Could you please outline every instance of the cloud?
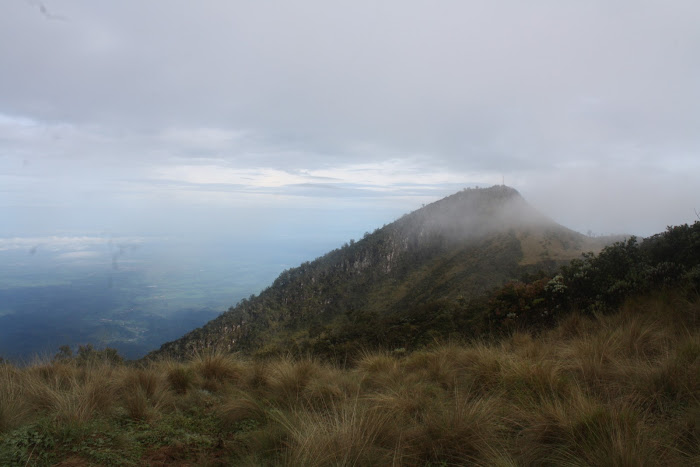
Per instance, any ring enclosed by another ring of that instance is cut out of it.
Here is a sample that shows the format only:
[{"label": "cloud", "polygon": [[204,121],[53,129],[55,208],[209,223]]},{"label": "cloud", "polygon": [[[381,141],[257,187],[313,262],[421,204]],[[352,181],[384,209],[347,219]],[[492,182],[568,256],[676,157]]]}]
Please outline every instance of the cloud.
[{"label": "cloud", "polygon": [[46,250],[54,252],[66,251],[69,254],[75,253],[78,257],[83,254],[90,256],[96,252],[91,249],[101,246],[110,247],[113,245],[119,245],[131,247],[142,244],[146,239],[142,237],[97,237],[91,236],[69,237],[47,236],[45,237],[0,237],[0,251],[19,250]]},{"label": "cloud", "polygon": [[211,128],[168,128],[162,131],[159,135],[164,144],[171,146],[182,147],[186,150],[208,152],[217,150],[222,151],[229,149],[246,136],[246,132],[241,130],[237,131],[227,129]]},{"label": "cloud", "polygon": [[67,18],[60,15],[55,14],[50,11],[43,2],[32,0],[28,0],[27,3],[38,8],[39,11],[46,19],[60,21],[67,21]]},{"label": "cloud", "polygon": [[207,164],[198,165],[167,166],[156,169],[154,178],[173,183],[177,191],[190,193],[186,196],[191,200],[199,199],[211,203],[217,199],[226,200],[234,193],[239,201],[242,195],[255,195],[258,199],[264,195],[272,195],[277,203],[282,202],[282,197],[293,200],[289,204],[299,204],[298,197],[323,198],[343,198],[392,197],[403,198],[410,196],[420,198],[409,209],[428,198],[439,197],[468,186],[495,184],[499,178],[499,174],[482,172],[451,172],[446,169],[430,167],[430,161],[392,159],[386,161],[344,165],[319,169],[282,170],[262,167],[246,169]]},{"label": "cloud", "polygon": [[62,253],[56,256],[57,259],[62,260],[81,260],[92,259],[105,256],[103,255],[105,254],[97,251],[74,251],[72,252]]},{"label": "cloud", "polygon": [[176,212],[180,203],[276,197],[325,200],[352,194],[364,199],[391,198],[407,210],[415,206],[399,199],[407,192],[412,202],[426,202],[456,187],[500,183],[501,175],[535,201],[546,200],[548,214],[556,218],[592,216],[577,200],[622,199],[635,192],[635,203],[647,207],[643,220],[624,219],[616,203],[597,204],[606,223],[595,229],[644,231],[687,219],[673,209],[675,222],[657,199],[678,207],[694,197],[699,184],[700,124],[700,30],[697,26],[700,4],[692,0],[604,2],[445,1],[325,2],[318,0],[274,4],[210,1],[93,2],[65,0],[58,9],[45,2],[32,2],[47,14],[64,16],[71,21],[47,21],[24,1],[4,5],[0,28],[11,40],[0,42],[0,207],[17,224],[36,226],[41,221],[28,219],[27,209],[47,208],[45,225],[86,211],[101,225],[108,216],[120,217],[120,222],[143,222],[145,207]]},{"label": "cloud", "polygon": [[306,178],[302,175],[297,175],[284,171],[266,168],[252,169],[239,169],[208,165],[168,166],[158,170],[158,177],[167,180],[180,181],[192,184],[223,184],[254,187],[277,187],[306,182]]}]

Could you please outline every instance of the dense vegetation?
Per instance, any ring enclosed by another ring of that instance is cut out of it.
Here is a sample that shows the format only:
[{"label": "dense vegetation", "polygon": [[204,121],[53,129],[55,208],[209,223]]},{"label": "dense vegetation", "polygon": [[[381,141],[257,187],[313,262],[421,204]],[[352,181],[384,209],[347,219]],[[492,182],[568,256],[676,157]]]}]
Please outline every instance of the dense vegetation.
[{"label": "dense vegetation", "polygon": [[640,244],[635,236],[604,248],[598,255],[588,253],[564,266],[557,275],[536,280],[512,282],[492,293],[489,305],[489,319],[499,326],[529,327],[550,322],[560,314],[576,310],[588,314],[615,310],[632,294],[681,285],[690,290],[700,290],[700,221],[693,224],[669,227],[666,232],[644,239]]},{"label": "dense vegetation", "polygon": [[[496,289],[476,302],[459,299],[414,315],[413,329],[392,337],[389,317],[367,322],[360,316],[342,332],[353,345],[386,336],[389,350],[352,354],[342,367],[322,358],[298,355],[265,359],[248,359],[235,354],[208,351],[195,354],[187,362],[169,359],[125,366],[114,353],[81,346],[76,354],[63,347],[54,360],[22,368],[0,363],[0,465],[186,465],[699,465],[700,459],[700,221],[691,226],[678,226],[640,242],[633,238],[606,248],[598,255],[588,254],[552,275],[533,274]],[[471,330],[463,332],[459,320],[480,330],[480,338],[430,344],[417,350],[393,347],[416,334],[441,338],[473,335]]]},{"label": "dense vegetation", "polygon": [[606,247],[598,255],[586,253],[556,271],[548,273],[541,269],[534,273],[525,273],[520,280],[510,281],[486,294],[468,299],[462,296],[453,299],[443,298],[403,304],[403,308],[387,313],[357,309],[348,310],[341,319],[325,325],[312,324],[306,333],[286,343],[285,349],[298,353],[308,353],[338,362],[346,361],[364,350],[412,351],[436,341],[488,338],[515,330],[537,330],[554,325],[561,316],[574,311],[588,315],[617,309],[630,294],[667,287],[682,286],[691,290],[700,290],[700,221],[692,225],[669,227],[667,231],[639,242],[633,237]]},{"label": "dense vegetation", "polygon": [[[465,190],[415,211],[390,224],[313,261],[283,272],[272,285],[257,296],[251,296],[203,327],[165,345],[150,357],[174,356],[182,358],[209,347],[261,355],[281,354],[289,351],[321,353],[339,358],[347,358],[342,342],[347,342],[352,349],[356,348],[354,334],[366,341],[361,344],[374,345],[373,337],[363,329],[380,320],[388,320],[380,328],[393,328],[400,335],[389,342],[397,347],[412,346],[403,336],[416,329],[427,332],[443,327],[419,321],[443,313],[453,314],[455,308],[512,279],[541,270],[553,273],[559,264],[579,255],[588,248],[599,249],[593,240],[546,219],[529,206],[515,190],[502,186]],[[459,318],[455,326],[467,325],[472,318]],[[414,344],[425,343],[431,336],[418,336]]]},{"label": "dense vegetation", "polygon": [[[580,257],[558,268],[552,250],[575,251],[585,245],[582,238],[539,219],[536,224],[495,222],[464,238],[464,226],[496,217],[513,219],[503,200],[515,201],[516,211],[524,208],[511,189],[470,192],[409,215],[348,246],[282,274],[270,288],[150,359],[127,363],[112,349],[61,347],[55,356],[21,368],[0,360],[0,465],[405,465],[410,466],[489,465],[700,465],[700,222],[676,227],[641,241],[633,237]],[[455,212],[471,214],[454,225]]]},{"label": "dense vegetation", "polygon": [[585,316],[575,312],[539,335],[517,332],[499,341],[436,345],[410,354],[366,353],[345,369],[309,358],[291,357],[268,360],[243,360],[231,354],[203,353],[185,362],[166,360],[134,368],[95,358],[39,362],[25,369],[0,364],[0,465],[9,465],[296,465],[697,465],[700,461],[700,300],[688,300],[685,292],[665,291],[626,300],[617,314]]}]

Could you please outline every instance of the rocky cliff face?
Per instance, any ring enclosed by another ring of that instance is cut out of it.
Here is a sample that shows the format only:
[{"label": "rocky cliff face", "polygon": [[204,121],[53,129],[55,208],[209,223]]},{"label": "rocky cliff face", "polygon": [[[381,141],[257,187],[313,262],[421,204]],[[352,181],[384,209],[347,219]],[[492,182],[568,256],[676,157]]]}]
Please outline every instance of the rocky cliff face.
[{"label": "rocky cliff face", "polygon": [[[212,347],[234,351],[255,352],[272,345],[279,347],[307,336],[311,327],[330,323],[357,309],[385,314],[396,313],[430,300],[463,298],[478,294],[520,274],[528,267],[553,267],[559,258],[556,252],[565,251],[571,255],[578,255],[584,246],[591,246],[584,236],[559,226],[529,206],[516,190],[501,185],[486,189],[467,189],[410,213],[356,242],[352,242],[313,261],[283,272],[271,285],[257,296],[244,300],[204,326],[175,341],[167,343],[148,357],[167,355],[184,356],[201,349]],[[566,248],[555,248],[550,255],[547,242],[566,243]],[[525,240],[527,244],[527,259],[522,251]]]}]

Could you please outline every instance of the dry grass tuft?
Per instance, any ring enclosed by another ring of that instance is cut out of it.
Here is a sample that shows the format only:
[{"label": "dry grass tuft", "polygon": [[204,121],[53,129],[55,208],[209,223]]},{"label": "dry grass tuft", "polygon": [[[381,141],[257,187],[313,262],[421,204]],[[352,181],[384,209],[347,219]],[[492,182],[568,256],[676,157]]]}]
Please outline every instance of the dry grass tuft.
[{"label": "dry grass tuft", "polygon": [[212,392],[216,392],[220,390],[228,384],[235,384],[240,380],[244,372],[242,363],[236,360],[234,356],[218,350],[207,350],[194,355],[190,362],[190,364],[196,374],[203,379],[203,387]]},{"label": "dry grass tuft", "polygon": [[392,389],[391,388],[381,392],[377,392],[364,396],[365,400],[375,409],[391,415],[395,418],[397,423],[408,425],[422,422],[425,418],[427,413],[434,409],[434,408],[444,396],[444,393],[435,385],[428,382],[415,382],[415,383]]},{"label": "dry grass tuft", "polygon": [[357,361],[356,366],[356,370],[360,376],[363,390],[380,390],[394,387],[400,384],[404,377],[404,371],[396,357],[383,352],[381,353],[364,353]]},{"label": "dry grass tuft", "polygon": [[507,362],[513,358],[512,354],[503,351],[494,346],[490,346],[484,343],[476,343],[471,346],[465,348],[457,357],[458,359],[456,364],[460,367],[463,374],[462,380],[464,381],[463,386],[469,387],[472,392],[482,395],[487,395],[500,390],[502,380],[501,375],[502,368]]},{"label": "dry grass tuft", "polygon": [[124,379],[124,390],[128,392],[131,391],[141,391],[149,398],[153,397],[159,388],[161,382],[161,378],[160,374],[144,369],[136,369],[136,370],[129,372]]},{"label": "dry grass tuft", "polygon": [[0,364],[0,434],[4,432],[9,431],[27,422],[31,419],[31,408],[24,393],[24,388],[26,387],[25,374],[11,366],[7,364]]},{"label": "dry grass tuft", "polygon": [[281,406],[288,406],[304,400],[303,393],[311,381],[318,378],[327,373],[323,367],[319,363],[307,358],[295,360],[289,357],[284,357],[270,363],[267,367],[266,378],[267,393],[270,398],[275,400]]},{"label": "dry grass tuft", "polygon": [[448,391],[454,390],[460,383],[464,375],[463,369],[459,364],[459,358],[462,353],[462,348],[451,344],[448,344],[429,351],[423,352],[409,356],[405,361],[402,369],[409,379],[417,379],[423,381],[428,380],[438,385]]},{"label": "dry grass tuft", "polygon": [[653,437],[654,430],[647,425],[643,414],[626,405],[605,406],[579,392],[566,402],[557,400],[537,406],[538,411],[526,410],[519,414],[523,428],[518,439],[518,460],[525,465],[569,465],[573,464],[596,465],[661,465],[663,459],[668,459],[671,453]]},{"label": "dry grass tuft", "polygon": [[281,417],[278,421],[287,431],[285,459],[289,465],[391,465],[394,454],[397,427],[392,422],[392,417],[386,414],[372,409],[357,398],[349,398],[339,402],[326,412],[310,412],[306,411],[296,412],[291,416]]},{"label": "dry grass tuft", "polygon": [[359,393],[359,383],[353,374],[333,368],[322,366],[307,383],[302,392],[302,396],[307,407],[317,409],[324,409],[351,395]]},{"label": "dry grass tuft", "polygon": [[260,423],[266,419],[266,409],[263,402],[248,394],[241,392],[241,393],[230,395],[217,411],[223,427],[228,428],[235,428],[238,423],[244,420],[252,420]]},{"label": "dry grass tuft", "polygon": [[595,330],[595,322],[590,318],[585,316],[580,313],[575,312],[569,314],[561,320],[557,327],[552,331],[549,332],[559,341],[567,341],[574,338],[581,338],[586,336]]},{"label": "dry grass tuft", "polygon": [[688,337],[680,342],[676,348],[664,358],[659,360],[656,365],[649,365],[644,372],[640,372],[636,379],[636,391],[654,402],[658,405],[685,403],[685,404],[696,403],[700,402],[700,378],[696,377],[700,374],[700,335]]},{"label": "dry grass tuft", "polygon": [[174,363],[167,363],[166,368],[167,380],[171,388],[178,394],[186,394],[187,392],[194,384],[195,372],[190,368],[182,364]]},{"label": "dry grass tuft", "polygon": [[44,364],[28,369],[24,382],[25,399],[31,409],[37,411],[42,412],[60,422],[71,423],[83,423],[112,408],[116,392],[116,388],[112,375],[115,370],[112,366],[98,364],[92,365],[86,368],[64,363]]},{"label": "dry grass tuft", "polygon": [[264,361],[257,360],[248,363],[246,370],[240,382],[241,387],[254,392],[257,394],[263,394],[268,388],[268,373],[269,365]]},{"label": "dry grass tuft", "polygon": [[121,380],[122,384],[120,390],[122,405],[130,419],[137,420],[152,420],[158,418],[160,412],[169,410],[174,404],[173,396],[169,389],[169,385],[165,376],[156,367],[130,370]]},{"label": "dry grass tuft", "polygon": [[421,423],[414,424],[408,432],[404,441],[406,445],[404,462],[416,465],[425,465],[431,463],[445,463],[449,465],[464,465],[485,462],[500,445],[501,430],[500,419],[501,415],[500,402],[497,397],[481,398],[471,398],[457,392],[449,403],[435,404],[432,410],[426,412]]},{"label": "dry grass tuft", "polygon": [[[700,304],[669,295],[651,300],[630,301],[619,314],[584,317],[571,315],[556,328],[537,335],[517,333],[498,342],[442,345],[400,356],[384,353],[364,353],[352,369],[339,369],[308,358],[247,361],[218,352],[197,354],[190,362],[163,361],[139,368],[92,363],[40,362],[23,369],[0,363],[0,442],[12,440],[11,449],[40,449],[34,439],[49,439],[22,427],[77,433],[94,423],[125,431],[120,435],[133,452],[166,453],[165,444],[177,443],[177,463],[222,465],[501,465],[700,465]],[[80,435],[87,453],[96,437]],[[135,456],[132,465],[149,462]]]},{"label": "dry grass tuft", "polygon": [[502,370],[502,390],[514,401],[526,403],[530,401],[544,402],[557,398],[567,398],[571,392],[570,381],[565,375],[559,363],[555,360],[532,360],[524,359],[514,361]]}]

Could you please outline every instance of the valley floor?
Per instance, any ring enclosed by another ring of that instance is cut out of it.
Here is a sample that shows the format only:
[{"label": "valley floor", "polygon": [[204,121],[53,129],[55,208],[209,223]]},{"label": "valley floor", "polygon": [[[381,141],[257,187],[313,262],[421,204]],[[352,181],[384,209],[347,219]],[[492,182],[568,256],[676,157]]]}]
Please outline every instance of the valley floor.
[{"label": "valley floor", "polygon": [[556,327],[536,336],[520,332],[496,342],[449,343],[408,354],[368,353],[345,369],[308,359],[292,357],[267,361],[249,361],[217,353],[194,356],[189,362],[161,361],[140,368],[96,362],[40,362],[23,369],[0,363],[0,465],[306,465],[396,465],[419,466],[482,465],[700,465],[700,302],[671,292],[627,301],[618,313],[590,318],[571,313]]}]

